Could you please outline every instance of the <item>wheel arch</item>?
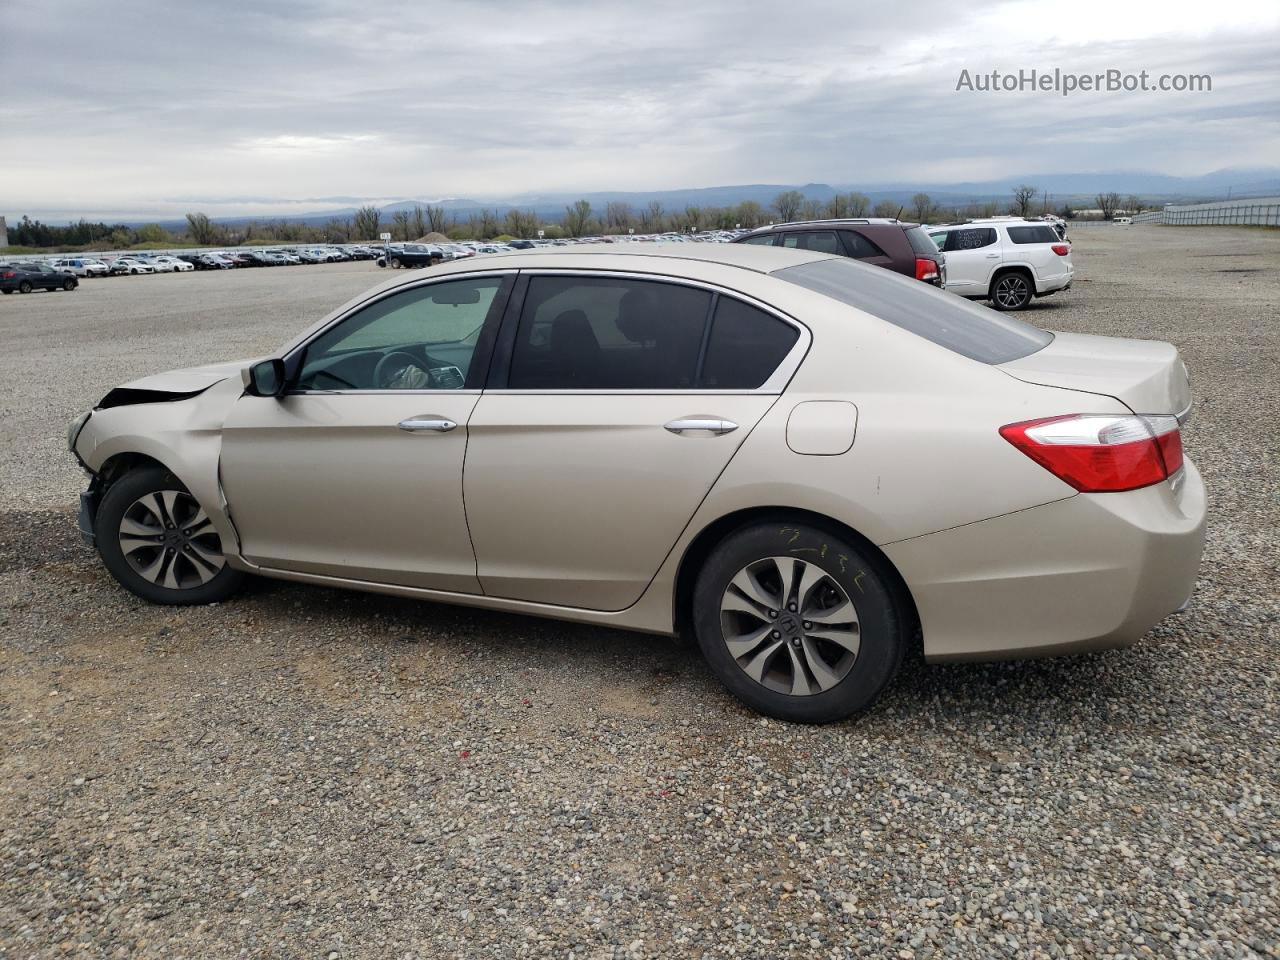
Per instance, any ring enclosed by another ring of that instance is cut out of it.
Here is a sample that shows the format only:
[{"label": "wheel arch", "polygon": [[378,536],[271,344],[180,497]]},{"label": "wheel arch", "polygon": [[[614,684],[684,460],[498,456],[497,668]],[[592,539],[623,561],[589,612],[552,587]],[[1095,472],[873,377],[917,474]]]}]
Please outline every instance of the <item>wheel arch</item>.
[{"label": "wheel arch", "polygon": [[100,466],[95,476],[99,491],[103,493],[114,483],[125,475],[137,469],[153,467],[163,469],[177,476],[170,466],[153,456],[136,451],[124,451],[112,455]]},{"label": "wheel arch", "polygon": [[1015,272],[1024,273],[1031,285],[1032,297],[1036,295],[1037,283],[1035,273],[1030,265],[1023,263],[1003,263],[993,271],[989,282],[987,292],[989,300],[994,294],[994,289],[996,284],[1002,276]]},{"label": "wheel arch", "polygon": [[749,525],[778,521],[803,522],[849,539],[864,552],[886,578],[907,621],[905,630],[910,649],[918,653],[922,651],[921,624],[915,601],[907,583],[888,556],[869,539],[850,526],[824,514],[800,508],[779,506],[764,506],[741,509],[721,516],[707,525],[690,541],[680,560],[675,580],[672,615],[676,632],[683,636],[692,636],[692,600],[698,573],[716,546],[735,532]]}]

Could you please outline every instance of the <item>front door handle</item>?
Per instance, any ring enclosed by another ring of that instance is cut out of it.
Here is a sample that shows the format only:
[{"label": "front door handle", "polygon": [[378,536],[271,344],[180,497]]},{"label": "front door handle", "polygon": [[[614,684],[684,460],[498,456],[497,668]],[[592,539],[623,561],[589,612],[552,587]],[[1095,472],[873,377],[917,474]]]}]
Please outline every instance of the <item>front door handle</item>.
[{"label": "front door handle", "polygon": [[995,253],[987,254],[986,257],[988,259],[1000,259],[1001,254]]},{"label": "front door handle", "polygon": [[409,432],[422,432],[427,431],[444,433],[451,431],[457,427],[457,422],[440,416],[427,414],[402,420],[398,425],[399,429]]},{"label": "front door handle", "polygon": [[687,432],[706,432],[716,435],[722,435],[738,429],[738,424],[722,418],[702,416],[695,416],[673,420],[664,425],[666,430],[678,435],[683,435]]}]

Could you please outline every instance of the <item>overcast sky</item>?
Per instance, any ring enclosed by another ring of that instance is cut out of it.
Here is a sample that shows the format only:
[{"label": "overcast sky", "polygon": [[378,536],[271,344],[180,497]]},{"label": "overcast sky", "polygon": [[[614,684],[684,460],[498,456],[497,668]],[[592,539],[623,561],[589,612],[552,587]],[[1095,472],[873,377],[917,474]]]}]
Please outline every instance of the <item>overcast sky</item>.
[{"label": "overcast sky", "polygon": [[[1181,175],[1280,163],[1280,2],[1127,3],[1116,0],[1033,0],[891,3],[714,0],[625,2],[352,2],[104,2],[0,0],[0,214],[57,217],[169,216],[200,208],[213,215],[312,211],[368,199],[502,198],[532,192],[657,189],[747,183],[938,183],[1043,173],[1142,170]],[[1088,73],[1110,69],[1212,74],[1212,93],[957,93],[959,74],[1030,68]]]}]

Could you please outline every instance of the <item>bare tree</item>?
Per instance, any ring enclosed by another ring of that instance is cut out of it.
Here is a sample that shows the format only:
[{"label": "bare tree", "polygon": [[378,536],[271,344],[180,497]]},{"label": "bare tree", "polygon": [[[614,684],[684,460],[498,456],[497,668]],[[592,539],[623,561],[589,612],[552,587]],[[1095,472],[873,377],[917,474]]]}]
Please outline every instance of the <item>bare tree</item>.
[{"label": "bare tree", "polygon": [[822,218],[823,214],[823,206],[817,199],[806,199],[800,208],[798,216],[802,220],[817,220]]},{"label": "bare tree", "polygon": [[482,208],[477,215],[473,215],[472,221],[473,229],[476,234],[477,238],[488,239],[497,235],[499,231],[499,223],[493,212],[486,208]]},{"label": "bare tree", "polygon": [[428,232],[427,227],[427,222],[423,210],[421,206],[415,206],[412,212],[412,229],[413,237],[418,238],[422,237]]},{"label": "bare tree", "polygon": [[1120,197],[1118,193],[1114,192],[1097,195],[1096,200],[1097,205],[1101,212],[1102,218],[1108,220],[1112,219],[1120,205]]},{"label": "bare tree", "polygon": [[658,232],[662,229],[664,213],[663,206],[659,201],[651,201],[639,214],[639,223],[642,231],[648,233]]},{"label": "bare tree", "polygon": [[538,228],[538,218],[532,211],[521,211],[513,208],[507,211],[505,218],[505,231],[512,236],[519,238],[529,238],[535,235]]},{"label": "bare tree", "polygon": [[410,232],[412,219],[408,210],[398,210],[393,213],[392,222],[392,233],[399,239],[405,241],[413,239]]},{"label": "bare tree", "polygon": [[878,218],[896,218],[902,210],[900,206],[890,201],[882,201],[876,204],[873,211],[873,215]]},{"label": "bare tree", "polygon": [[926,193],[921,192],[913,196],[912,200],[915,219],[920,223],[927,223],[931,217],[934,210],[934,205],[930,196]]},{"label": "bare tree", "polygon": [[451,217],[443,206],[427,204],[425,208],[425,214],[431,232],[445,233],[451,225]]},{"label": "bare tree", "polygon": [[631,205],[621,201],[607,202],[605,220],[608,228],[620,231],[624,231],[631,227],[633,215]]},{"label": "bare tree", "polygon": [[805,200],[804,196],[799,191],[791,190],[779,194],[774,201],[774,207],[778,213],[780,218],[784,222],[795,220],[799,211]]},{"label": "bare tree", "polygon": [[368,205],[359,208],[355,213],[354,222],[354,230],[357,238],[363,240],[377,240],[379,236],[381,220],[381,212],[376,206]]},{"label": "bare tree", "polygon": [[739,224],[745,228],[756,228],[765,222],[765,214],[763,208],[756,201],[744,201],[737,206],[735,213],[735,225]]},{"label": "bare tree", "polygon": [[1034,186],[1024,184],[1013,188],[1013,201],[1011,212],[1015,215],[1025,217],[1031,213],[1032,207],[1038,188]]},{"label": "bare tree", "polygon": [[580,199],[567,208],[563,221],[564,227],[570,237],[579,237],[586,233],[592,210],[590,202],[584,199]]},{"label": "bare tree", "polygon": [[351,221],[332,217],[325,225],[323,232],[326,241],[332,243],[344,243],[350,241]]},{"label": "bare tree", "polygon": [[854,217],[865,217],[871,207],[869,198],[866,195],[856,192],[848,194],[849,216]]},{"label": "bare tree", "polygon": [[1125,201],[1124,207],[1127,213],[1131,216],[1141,213],[1144,208],[1143,201],[1135,195],[1130,195]]},{"label": "bare tree", "polygon": [[208,216],[203,213],[187,213],[186,217],[191,237],[198,245],[211,245],[217,243],[221,230],[211,222]]}]

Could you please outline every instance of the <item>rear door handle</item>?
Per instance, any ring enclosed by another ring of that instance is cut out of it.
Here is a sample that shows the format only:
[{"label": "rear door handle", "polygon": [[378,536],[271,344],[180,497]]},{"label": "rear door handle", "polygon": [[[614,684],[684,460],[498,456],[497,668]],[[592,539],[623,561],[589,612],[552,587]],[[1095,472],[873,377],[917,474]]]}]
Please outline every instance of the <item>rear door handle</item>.
[{"label": "rear door handle", "polygon": [[986,257],[988,259],[999,259],[1001,255],[997,253],[993,253],[991,254],[987,254]]},{"label": "rear door handle", "polygon": [[430,414],[410,418],[400,421],[398,425],[399,429],[409,432],[424,432],[429,431],[442,433],[451,431],[457,427],[456,421]]},{"label": "rear door handle", "polygon": [[738,424],[722,418],[698,416],[673,420],[664,425],[666,430],[680,436],[688,432],[706,432],[716,435],[722,435],[738,429]]}]

